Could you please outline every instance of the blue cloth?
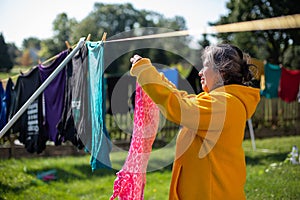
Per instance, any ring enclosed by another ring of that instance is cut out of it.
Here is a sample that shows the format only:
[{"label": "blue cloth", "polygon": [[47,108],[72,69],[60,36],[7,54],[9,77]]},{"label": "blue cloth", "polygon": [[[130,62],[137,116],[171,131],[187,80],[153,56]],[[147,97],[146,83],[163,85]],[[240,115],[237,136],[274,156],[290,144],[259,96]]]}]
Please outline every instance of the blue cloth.
[{"label": "blue cloth", "polygon": [[6,125],[7,121],[7,116],[6,118],[7,110],[5,98],[5,93],[2,82],[0,80],[0,94],[1,102],[0,107],[1,105],[0,110],[0,130],[2,130],[2,128]]},{"label": "blue cloth", "polygon": [[4,99],[3,101],[5,102],[6,108],[6,123],[8,122],[11,106],[12,98],[14,98],[12,93],[13,93],[12,91],[14,87],[14,84],[11,78],[9,78],[6,84],[5,93]]},{"label": "blue cloth", "polygon": [[178,87],[178,79],[179,73],[177,69],[175,68],[166,68],[162,69],[159,69],[159,72],[163,72],[166,78],[170,81],[177,87]]},{"label": "blue cloth", "polygon": [[88,77],[89,99],[92,122],[92,133],[91,150],[90,148],[91,156],[91,161],[92,170],[99,168],[107,167],[111,167],[111,164],[109,156],[112,146],[105,124],[105,99],[104,76],[104,44],[101,42],[93,42],[87,41],[86,45],[88,49],[88,62],[89,70]]},{"label": "blue cloth", "polygon": [[267,98],[276,98],[278,97],[278,93],[279,85],[281,74],[281,69],[279,65],[269,64],[271,63],[267,63],[264,65],[265,83],[265,88],[262,92],[261,90],[261,95],[266,97]]}]

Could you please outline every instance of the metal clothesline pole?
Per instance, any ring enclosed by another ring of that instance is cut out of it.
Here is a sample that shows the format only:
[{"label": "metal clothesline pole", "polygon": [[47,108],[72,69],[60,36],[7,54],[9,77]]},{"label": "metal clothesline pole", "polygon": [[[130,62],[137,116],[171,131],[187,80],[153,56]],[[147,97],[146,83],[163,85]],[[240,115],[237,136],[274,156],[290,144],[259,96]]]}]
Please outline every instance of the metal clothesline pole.
[{"label": "metal clothesline pole", "polygon": [[252,147],[254,151],[256,150],[255,137],[252,123],[252,119],[251,118],[247,120],[249,128],[250,135],[252,144]]},{"label": "metal clothesline pole", "polygon": [[50,83],[58,74],[71,59],[75,54],[83,45],[85,41],[85,37],[82,37],[77,44],[77,45],[71,52],[60,64],[52,73],[40,86],[24,104],[18,111],[8,122],[3,128],[0,133],[0,139],[5,134],[18,119],[25,111],[29,106],[45,89]]}]

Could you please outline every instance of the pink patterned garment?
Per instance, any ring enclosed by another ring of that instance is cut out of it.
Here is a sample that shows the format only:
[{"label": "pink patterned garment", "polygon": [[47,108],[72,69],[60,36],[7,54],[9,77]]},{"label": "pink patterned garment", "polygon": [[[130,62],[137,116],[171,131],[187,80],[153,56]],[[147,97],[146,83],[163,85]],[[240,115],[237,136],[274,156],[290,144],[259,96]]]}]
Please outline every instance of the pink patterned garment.
[{"label": "pink patterned garment", "polygon": [[112,200],[117,197],[121,200],[140,200],[144,199],[144,189],[146,181],[146,173],[149,157],[152,150],[152,145],[155,139],[158,127],[159,119],[159,110],[155,103],[154,103],[142,89],[138,83],[136,85],[135,107],[134,114],[134,124],[133,133],[131,141],[130,147],[127,158],[121,170],[116,174],[117,176],[114,183],[114,190],[113,194],[109,199]]}]

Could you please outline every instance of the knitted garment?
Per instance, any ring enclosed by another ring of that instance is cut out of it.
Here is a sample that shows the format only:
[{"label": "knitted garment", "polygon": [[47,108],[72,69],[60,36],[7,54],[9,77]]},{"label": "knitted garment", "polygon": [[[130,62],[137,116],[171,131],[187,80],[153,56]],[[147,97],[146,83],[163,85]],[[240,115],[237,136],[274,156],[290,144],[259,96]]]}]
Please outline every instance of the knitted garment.
[{"label": "knitted garment", "polygon": [[144,189],[146,181],[146,171],[149,158],[152,149],[152,145],[155,139],[158,127],[159,121],[159,110],[155,103],[151,100],[138,84],[136,84],[135,110],[134,111],[134,124],[133,133],[129,150],[127,158],[121,170],[116,174],[117,176],[114,183],[114,190],[113,195],[109,198],[112,200],[118,197],[122,200],[139,200],[144,199]]}]

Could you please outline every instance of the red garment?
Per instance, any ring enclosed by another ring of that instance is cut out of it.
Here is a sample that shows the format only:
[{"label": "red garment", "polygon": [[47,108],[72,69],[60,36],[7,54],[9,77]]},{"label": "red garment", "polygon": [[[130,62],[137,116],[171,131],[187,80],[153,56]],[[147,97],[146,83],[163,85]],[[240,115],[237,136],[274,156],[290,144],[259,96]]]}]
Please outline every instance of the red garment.
[{"label": "red garment", "polygon": [[137,83],[135,102],[134,121],[134,127],[130,147],[127,158],[121,170],[117,173],[117,177],[114,183],[114,190],[113,194],[110,198],[110,200],[117,198],[124,200],[140,200],[144,199],[144,187],[146,183],[146,171],[149,158],[152,149],[152,145],[155,139],[158,127],[159,119],[159,110],[155,103],[153,102]]},{"label": "red garment", "polygon": [[283,67],[282,66],[282,70],[280,80],[278,95],[283,101],[287,102],[291,102],[296,100],[297,99],[297,95],[299,91],[300,77],[300,70],[290,70]]}]

